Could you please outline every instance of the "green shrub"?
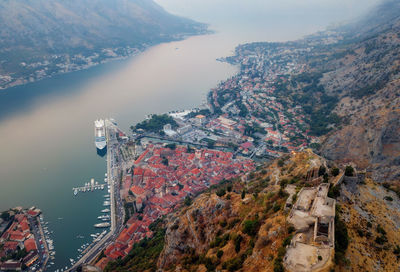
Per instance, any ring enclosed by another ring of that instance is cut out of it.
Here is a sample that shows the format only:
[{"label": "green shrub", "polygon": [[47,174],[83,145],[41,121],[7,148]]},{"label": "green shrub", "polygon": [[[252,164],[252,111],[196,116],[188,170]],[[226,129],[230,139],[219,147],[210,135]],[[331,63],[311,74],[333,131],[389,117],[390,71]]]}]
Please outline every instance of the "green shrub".
[{"label": "green shrub", "polygon": [[335,185],[337,186],[331,186],[328,192],[328,197],[333,198],[338,198],[336,197],[340,196],[340,185]]},{"label": "green shrub", "polygon": [[243,225],[243,229],[242,231],[247,234],[251,236],[255,236],[258,232],[259,224],[259,220],[255,219],[256,220],[248,220],[244,221]]},{"label": "green shrub", "polygon": [[224,252],[222,251],[224,250],[218,250],[216,255],[217,255],[218,258],[221,258],[222,257]]},{"label": "green shrub", "polygon": [[295,231],[295,227],[291,225],[288,227],[288,233],[290,234],[294,232]]},{"label": "green shrub", "polygon": [[223,220],[219,222],[219,225],[224,228],[227,226],[227,221],[225,220]]},{"label": "green shrub", "polygon": [[283,242],[282,246],[285,247],[289,245],[290,244],[293,237],[293,235],[291,235],[287,237],[283,240]]},{"label": "green shrub", "polygon": [[222,236],[218,236],[210,243],[210,247],[213,248],[218,247],[222,247],[226,245],[229,240],[229,234],[225,234]]},{"label": "green shrub", "polygon": [[240,235],[239,235],[235,237],[234,242],[235,246],[235,250],[237,253],[240,252],[241,247],[241,243],[243,239],[244,238]]},{"label": "green shrub", "polygon": [[281,209],[281,205],[276,203],[275,204],[273,207],[273,211],[276,212],[277,212]]},{"label": "green shrub", "polygon": [[388,241],[386,237],[387,236],[381,235],[377,237],[376,236],[375,242],[380,245],[382,245]]},{"label": "green shrub", "polygon": [[231,259],[228,261],[224,263],[223,262],[222,268],[225,269],[226,269],[231,272],[234,271],[236,271],[242,268],[244,260],[243,261],[241,257],[238,257]]},{"label": "green shrub", "polygon": [[244,199],[246,194],[245,190],[243,190],[241,194],[241,199]]},{"label": "green shrub", "polygon": [[217,196],[221,197],[225,195],[226,193],[226,192],[224,188],[220,188],[222,189],[219,189],[216,193]]},{"label": "green shrub", "polygon": [[192,203],[192,201],[190,197],[188,196],[186,196],[184,200],[184,204],[187,206],[190,206]]},{"label": "green shrub", "polygon": [[347,228],[344,222],[340,219],[338,215],[336,215],[335,218],[335,261],[337,264],[341,262],[345,259],[344,256],[348,246],[349,242],[349,240]]},{"label": "green shrub", "polygon": [[377,228],[377,232],[383,235],[386,235],[386,231],[384,230],[380,224],[378,224]]}]

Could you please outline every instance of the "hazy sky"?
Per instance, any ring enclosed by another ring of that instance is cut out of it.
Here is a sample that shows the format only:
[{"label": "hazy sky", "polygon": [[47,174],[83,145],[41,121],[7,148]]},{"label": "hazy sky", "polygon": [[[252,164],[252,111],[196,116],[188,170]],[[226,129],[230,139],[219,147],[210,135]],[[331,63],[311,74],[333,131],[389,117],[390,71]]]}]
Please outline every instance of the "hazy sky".
[{"label": "hazy sky", "polygon": [[[230,31],[238,33],[246,31],[245,35],[247,35],[249,40],[262,40],[266,39],[271,40],[283,40],[292,38],[294,32],[301,34],[308,33],[325,28],[331,24],[348,21],[362,15],[381,0],[155,0],[169,12],[187,17],[203,22],[208,23],[215,29],[225,32]],[[265,37],[260,37],[260,30],[254,33],[257,37],[248,32],[248,25],[256,25],[261,28],[266,28]],[[286,33],[272,33],[271,30],[275,27],[280,29],[284,28]]]}]

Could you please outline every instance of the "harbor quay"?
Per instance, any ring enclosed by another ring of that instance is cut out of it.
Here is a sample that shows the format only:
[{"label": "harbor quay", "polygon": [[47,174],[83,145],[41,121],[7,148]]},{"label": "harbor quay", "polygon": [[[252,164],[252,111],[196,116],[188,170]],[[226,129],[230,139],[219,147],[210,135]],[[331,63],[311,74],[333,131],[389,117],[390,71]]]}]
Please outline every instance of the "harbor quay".
[{"label": "harbor quay", "polygon": [[[95,227],[102,228],[110,228],[108,232],[104,233],[96,239],[82,253],[82,257],[66,271],[76,271],[80,268],[85,265],[91,264],[104,249],[108,245],[113,242],[122,230],[123,226],[122,218],[124,218],[124,212],[119,194],[119,176],[121,171],[121,167],[116,158],[118,152],[119,142],[116,136],[120,131],[113,120],[105,119],[95,123],[96,148],[100,147],[107,149],[106,152],[107,169],[106,178],[110,199],[107,204],[111,205],[109,209],[110,215],[109,219],[110,223],[104,223],[96,224]],[[75,195],[75,190],[83,192],[91,190],[104,189],[106,185],[104,184],[97,184],[92,178],[91,182],[83,187],[79,187],[73,188]],[[98,141],[104,141],[105,139],[106,145],[104,145]]]}]

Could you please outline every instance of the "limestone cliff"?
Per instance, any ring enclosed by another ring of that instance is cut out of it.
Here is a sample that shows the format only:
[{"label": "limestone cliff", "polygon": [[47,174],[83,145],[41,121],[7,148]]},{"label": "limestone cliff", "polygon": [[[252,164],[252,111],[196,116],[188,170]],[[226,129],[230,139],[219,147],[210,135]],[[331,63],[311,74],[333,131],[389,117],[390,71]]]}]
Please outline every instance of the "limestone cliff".
[{"label": "limestone cliff", "polygon": [[320,65],[330,69],[323,77],[320,82],[329,94],[336,96],[340,99],[334,111],[343,119],[341,127],[323,139],[322,155],[339,162],[347,162],[352,161],[362,168],[367,168],[373,171],[373,179],[379,182],[400,180],[400,58],[399,54],[400,44],[400,4],[396,1],[387,1],[384,5],[380,6],[379,11],[370,15],[368,24],[364,21],[358,24],[357,32],[354,28],[352,32],[356,38],[345,40],[346,44],[335,46],[335,50],[342,53],[341,57]]}]

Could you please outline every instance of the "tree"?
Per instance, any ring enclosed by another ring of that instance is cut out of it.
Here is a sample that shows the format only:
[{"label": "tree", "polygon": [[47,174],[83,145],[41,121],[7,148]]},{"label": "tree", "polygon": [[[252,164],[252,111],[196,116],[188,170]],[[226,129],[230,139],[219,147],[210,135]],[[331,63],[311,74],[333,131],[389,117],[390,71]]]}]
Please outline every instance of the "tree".
[{"label": "tree", "polygon": [[4,221],[8,221],[10,219],[10,215],[8,211],[4,211],[1,215],[1,217]]},{"label": "tree", "polygon": [[318,173],[318,176],[323,176],[326,172],[326,168],[324,166],[320,166]]},{"label": "tree", "polygon": [[178,125],[174,119],[170,116],[166,114],[160,115],[153,114],[151,118],[142,122],[138,124],[134,127],[134,130],[141,129],[150,132],[158,133],[163,130],[163,126],[170,123],[172,128],[176,128],[179,126]]},{"label": "tree", "polygon": [[329,182],[329,178],[328,173],[325,173],[323,176],[323,181],[324,183],[328,183]]},{"label": "tree", "polygon": [[170,149],[175,150],[176,148],[176,144],[174,143],[170,143],[172,144],[167,144],[166,147]]},{"label": "tree", "polygon": [[331,174],[334,176],[338,176],[340,172],[339,168],[336,167],[331,170]]},{"label": "tree", "polygon": [[189,145],[187,145],[187,153],[193,153],[196,151]]},{"label": "tree", "polygon": [[243,190],[241,194],[241,198],[244,199],[246,194],[245,190]]},{"label": "tree", "polygon": [[221,197],[225,195],[226,193],[225,189],[223,188],[219,190],[216,192],[216,193],[217,196]]},{"label": "tree", "polygon": [[354,174],[354,170],[352,166],[348,165],[347,167],[346,165],[345,171],[345,175],[348,176],[353,176]]},{"label": "tree", "polygon": [[186,196],[184,200],[184,204],[187,206],[190,206],[192,203],[192,201],[190,197],[188,196]]},{"label": "tree", "polygon": [[239,252],[241,247],[241,243],[243,239],[244,238],[240,235],[236,236],[234,240],[236,254],[237,253]]}]

